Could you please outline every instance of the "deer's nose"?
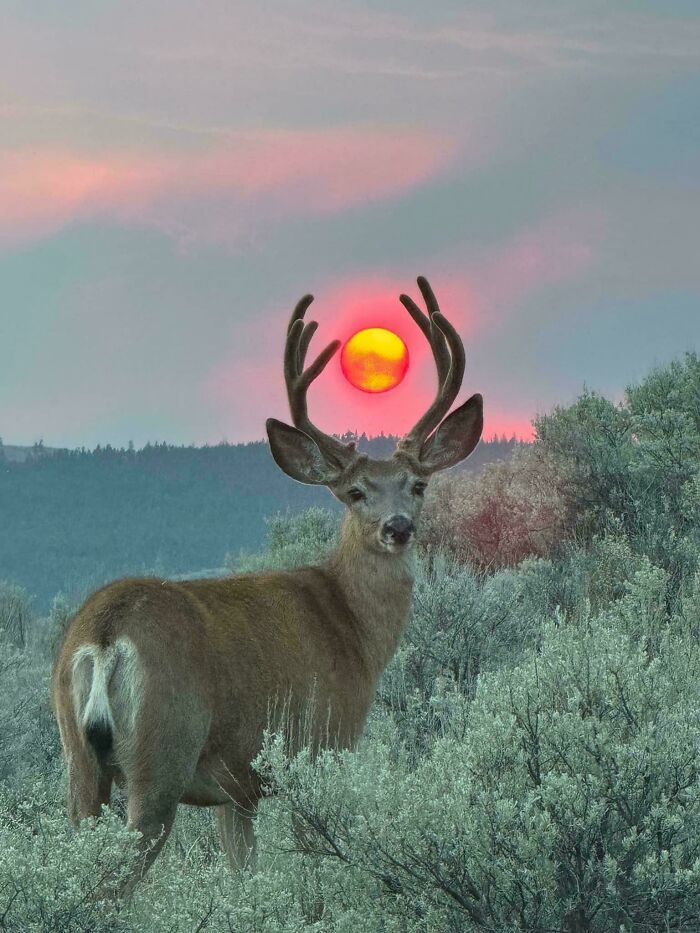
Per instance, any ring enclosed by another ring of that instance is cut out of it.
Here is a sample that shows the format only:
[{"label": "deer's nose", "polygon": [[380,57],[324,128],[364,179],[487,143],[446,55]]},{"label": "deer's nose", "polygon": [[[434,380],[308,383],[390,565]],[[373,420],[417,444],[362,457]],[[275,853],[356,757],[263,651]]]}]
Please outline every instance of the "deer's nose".
[{"label": "deer's nose", "polygon": [[415,530],[414,522],[402,515],[395,515],[386,521],[382,528],[382,533],[384,537],[401,544],[408,542]]}]

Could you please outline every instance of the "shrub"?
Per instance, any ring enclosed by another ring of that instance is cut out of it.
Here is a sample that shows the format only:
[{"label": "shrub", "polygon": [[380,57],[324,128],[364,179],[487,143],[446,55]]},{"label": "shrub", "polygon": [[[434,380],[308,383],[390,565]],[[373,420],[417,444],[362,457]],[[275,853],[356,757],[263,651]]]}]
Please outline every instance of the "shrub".
[{"label": "shrub", "polygon": [[268,525],[267,550],[260,554],[226,555],[225,564],[232,572],[253,572],[263,570],[284,570],[319,562],[325,558],[334,545],[339,527],[339,519],[337,514],[319,507],[312,507],[296,515],[280,514],[267,520]]},{"label": "shrub", "polygon": [[536,572],[519,574],[507,570],[488,576],[459,563],[449,555],[438,553],[429,560],[423,559],[418,562],[415,584],[412,617],[395,655],[384,674],[378,688],[378,699],[399,727],[403,737],[419,751],[441,727],[436,696],[454,688],[472,697],[481,671],[517,664],[526,648],[536,644],[540,626],[551,603],[533,583]]},{"label": "shrub", "polygon": [[[269,785],[279,792],[297,824],[296,846],[330,867],[320,881],[330,921],[343,927],[350,916],[362,915],[381,925],[393,917],[396,929],[582,931],[690,929],[700,910],[700,784],[696,762],[700,717],[696,686],[700,670],[698,644],[667,630],[650,661],[643,641],[626,633],[630,607],[623,598],[614,610],[576,625],[545,625],[541,647],[516,668],[482,675],[472,703],[457,691],[442,696],[444,731],[418,760],[388,724],[355,754],[326,752],[315,762],[305,752],[290,760],[279,740],[271,736],[257,764]],[[655,608],[639,598],[634,605],[639,629],[656,627]],[[348,875],[343,889],[335,881],[340,871]]]},{"label": "shrub", "polygon": [[68,826],[63,808],[50,786],[43,782],[25,788],[20,794],[0,784],[0,912],[2,929],[16,933],[41,933],[48,930],[60,930],[66,933],[87,933],[105,931],[129,931],[133,929],[119,902],[101,891],[103,885],[116,883],[128,873],[135,860],[135,834],[128,834],[113,814],[106,812],[102,820],[88,820],[77,834]]},{"label": "shrub", "polygon": [[684,359],[654,370],[639,385],[627,387],[624,405],[616,406],[598,395],[587,391],[572,405],[535,419],[536,441],[534,446],[554,463],[559,492],[573,517],[579,540],[584,544],[614,528],[628,536],[633,548],[669,571],[678,580],[692,573],[700,548],[700,391],[700,361],[696,354],[688,353]]},{"label": "shrub", "polygon": [[[114,890],[135,866],[137,833],[128,833],[118,815],[105,808],[100,819],[89,818],[75,832],[66,820],[60,785],[42,780],[13,789],[0,783],[0,928],[11,933],[117,933],[148,929],[149,933],[190,933],[195,930],[261,933],[294,933],[303,927],[313,929],[308,916],[313,901],[308,870],[292,859],[267,861],[263,852],[262,873],[231,875],[212,830],[209,812],[181,807],[173,833],[149,873],[128,902],[113,895]],[[268,821],[267,830],[282,838],[274,823]]]},{"label": "shrub", "polygon": [[480,569],[493,570],[515,565],[527,557],[551,557],[560,550],[565,539],[570,520],[565,501],[559,492],[560,479],[551,460],[539,451],[522,446],[516,449],[509,461],[485,467],[482,473],[474,477],[463,474],[449,474],[434,478],[428,491],[421,538],[426,548],[447,550],[461,561],[468,561]]},{"label": "shrub", "polygon": [[58,593],[52,600],[48,617],[44,620],[43,625],[38,628],[37,649],[43,656],[55,659],[67,628],[80,603],[77,599],[72,600],[62,593]]},{"label": "shrub", "polygon": [[0,678],[2,685],[0,692],[0,779],[19,785],[26,780],[55,779],[60,767],[60,749],[58,731],[49,703],[49,669],[45,662],[36,661],[28,654],[0,644]]},{"label": "shrub", "polygon": [[27,639],[27,631],[32,618],[30,598],[24,589],[16,584],[0,581],[0,640],[24,649]]}]

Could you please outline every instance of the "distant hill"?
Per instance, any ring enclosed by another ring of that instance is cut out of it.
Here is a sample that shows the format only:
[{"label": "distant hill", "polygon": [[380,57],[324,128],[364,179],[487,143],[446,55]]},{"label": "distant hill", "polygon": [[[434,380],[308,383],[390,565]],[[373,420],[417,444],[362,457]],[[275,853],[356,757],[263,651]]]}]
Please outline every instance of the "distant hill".
[{"label": "distant hill", "polygon": [[[266,441],[246,444],[180,447],[157,443],[138,450],[98,446],[94,451],[50,449],[38,444],[31,448],[0,445],[0,579],[19,583],[35,596],[39,607],[45,608],[58,591],[77,595],[113,577],[142,573],[182,574],[221,566],[226,554],[259,549],[265,541],[265,517],[289,510],[295,513],[315,503],[337,510],[341,507],[325,489],[297,484],[282,473],[273,461]],[[481,443],[463,468],[472,471],[509,455],[516,441],[504,439]],[[398,439],[387,435],[369,439],[362,435],[357,445],[377,457],[390,456]]]}]

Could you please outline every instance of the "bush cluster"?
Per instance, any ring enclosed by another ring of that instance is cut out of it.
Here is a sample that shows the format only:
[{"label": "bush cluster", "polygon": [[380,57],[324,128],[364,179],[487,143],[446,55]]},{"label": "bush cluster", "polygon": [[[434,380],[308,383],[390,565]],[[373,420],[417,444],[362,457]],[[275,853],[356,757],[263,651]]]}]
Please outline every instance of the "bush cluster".
[{"label": "bush cluster", "polygon": [[640,385],[628,387],[620,406],[587,389],[571,407],[558,407],[534,420],[535,444],[517,449],[509,461],[487,466],[478,476],[451,474],[433,481],[426,505],[425,545],[444,549],[484,570],[514,565],[527,556],[558,557],[569,540],[588,547],[596,537],[621,529],[637,552],[647,554],[678,578],[693,573],[700,534],[700,360],[696,353],[687,353],[684,359],[653,371]]}]

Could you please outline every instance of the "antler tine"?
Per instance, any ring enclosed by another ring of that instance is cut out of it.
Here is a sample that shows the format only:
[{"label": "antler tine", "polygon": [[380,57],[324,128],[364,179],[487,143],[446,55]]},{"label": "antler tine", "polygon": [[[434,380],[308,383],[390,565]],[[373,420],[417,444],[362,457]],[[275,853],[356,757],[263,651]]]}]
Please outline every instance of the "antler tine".
[{"label": "antler tine", "polygon": [[302,371],[304,367],[306,357],[311,340],[318,327],[317,321],[311,321],[305,324],[299,339],[298,354],[298,372]]},{"label": "antler tine", "polygon": [[308,367],[304,368],[310,342],[318,326],[316,321],[304,322],[304,316],[313,299],[313,295],[305,295],[296,306],[289,321],[284,356],[284,373],[293,425],[314,439],[324,453],[330,457],[340,466],[346,466],[355,454],[355,443],[346,444],[323,432],[314,425],[309,418],[306,395],[310,384],[319,376],[342,343],[336,339],[325,347]]},{"label": "antler tine", "polygon": [[445,378],[449,369],[451,358],[443,333],[432,322],[432,316],[440,311],[433,292],[426,279],[419,277],[418,283],[430,314],[426,315],[410,296],[404,294],[400,295],[400,300],[415,322],[420,328],[431,346],[438,373],[438,384],[441,385]]},{"label": "antler tine", "polygon": [[425,440],[448,412],[460,389],[465,369],[465,354],[463,345],[458,333],[440,311],[432,289],[426,279],[421,276],[417,281],[428,311],[427,317],[409,296],[401,294],[400,299],[429,341],[435,361],[438,374],[438,390],[435,400],[425,413],[399,443],[399,450],[419,450]]}]

